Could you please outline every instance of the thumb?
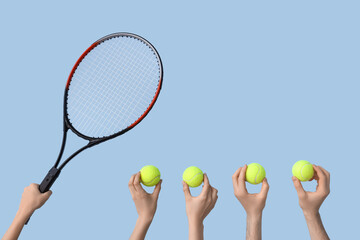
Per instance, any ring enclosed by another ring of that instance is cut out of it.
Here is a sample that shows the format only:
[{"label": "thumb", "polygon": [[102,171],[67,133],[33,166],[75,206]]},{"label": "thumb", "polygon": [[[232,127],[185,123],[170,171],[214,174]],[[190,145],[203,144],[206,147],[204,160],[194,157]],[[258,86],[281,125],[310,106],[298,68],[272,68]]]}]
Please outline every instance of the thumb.
[{"label": "thumb", "polygon": [[159,196],[159,195],[161,188],[162,180],[160,180],[158,184],[156,186],[152,195],[156,197],[157,199]]},{"label": "thumb", "polygon": [[294,185],[295,188],[299,197],[302,196],[304,196],[306,193],[304,189],[303,188],[302,184],[301,184],[299,179],[294,176],[292,178]]},{"label": "thumb", "polygon": [[41,195],[43,201],[45,202],[49,199],[52,194],[52,191],[50,190],[46,192]]},{"label": "thumb", "polygon": [[183,189],[185,197],[186,200],[192,197],[191,196],[190,190],[188,184],[183,181],[182,180],[183,188]]}]

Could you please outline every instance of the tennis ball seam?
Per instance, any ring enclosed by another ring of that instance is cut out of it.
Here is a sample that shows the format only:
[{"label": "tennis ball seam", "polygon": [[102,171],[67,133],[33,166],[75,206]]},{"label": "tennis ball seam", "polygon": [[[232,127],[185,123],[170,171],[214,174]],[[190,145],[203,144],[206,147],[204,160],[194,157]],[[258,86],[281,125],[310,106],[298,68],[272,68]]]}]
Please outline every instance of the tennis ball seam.
[{"label": "tennis ball seam", "polygon": [[302,172],[304,167],[308,165],[311,165],[311,163],[307,163],[301,167],[300,174],[303,180],[304,178],[304,180],[307,179],[303,176]]},{"label": "tennis ball seam", "polygon": [[185,181],[189,182],[187,181],[191,182],[196,176],[203,174],[200,172],[196,174],[190,179],[186,179]]},{"label": "tennis ball seam", "polygon": [[155,181],[156,179],[160,178],[160,176],[156,176],[156,177],[151,180],[152,181],[145,182],[143,181],[144,184],[149,185]]},{"label": "tennis ball seam", "polygon": [[255,176],[255,183],[257,183],[257,178],[260,172],[260,167],[256,165],[256,166],[258,169],[258,170]]}]

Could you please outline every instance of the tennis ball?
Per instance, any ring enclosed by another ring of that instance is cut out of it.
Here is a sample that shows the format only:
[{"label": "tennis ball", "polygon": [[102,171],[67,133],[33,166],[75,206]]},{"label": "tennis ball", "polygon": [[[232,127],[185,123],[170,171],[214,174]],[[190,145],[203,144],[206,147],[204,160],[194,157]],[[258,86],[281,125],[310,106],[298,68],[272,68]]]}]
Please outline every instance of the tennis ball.
[{"label": "tennis ball", "polygon": [[197,167],[193,166],[189,167],[183,172],[183,180],[191,187],[196,187],[200,186],[203,181],[203,174],[202,170]]},{"label": "tennis ball", "polygon": [[247,166],[246,175],[246,181],[252,184],[258,184],[262,182],[266,175],[265,169],[259,164],[257,163],[252,163]]},{"label": "tennis ball", "polygon": [[293,176],[297,177],[300,181],[307,181],[311,179],[313,177],[314,173],[313,167],[311,163],[305,160],[300,160],[293,165],[292,170]]},{"label": "tennis ball", "polygon": [[144,166],[140,171],[141,182],[146,186],[153,186],[157,184],[160,180],[160,172],[158,168],[152,165],[146,165],[148,166]]}]

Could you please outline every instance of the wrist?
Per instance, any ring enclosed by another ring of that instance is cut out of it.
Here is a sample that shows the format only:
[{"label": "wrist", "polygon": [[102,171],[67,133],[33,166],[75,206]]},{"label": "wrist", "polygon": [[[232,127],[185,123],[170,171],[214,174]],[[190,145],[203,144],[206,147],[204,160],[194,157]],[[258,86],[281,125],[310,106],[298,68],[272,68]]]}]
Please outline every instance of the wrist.
[{"label": "wrist", "polygon": [[252,212],[247,212],[247,218],[256,219],[260,218],[261,220],[262,216],[262,211],[256,211]]},{"label": "wrist", "polygon": [[153,216],[139,216],[137,221],[142,224],[149,225],[150,225],[153,219]]},{"label": "wrist", "polygon": [[188,218],[189,227],[196,228],[201,228],[202,230],[203,226],[203,221],[199,219],[193,218]]},{"label": "wrist", "polygon": [[25,224],[26,221],[30,218],[34,211],[27,211],[21,210],[19,209],[15,216],[15,218],[19,223],[24,224]]},{"label": "wrist", "polygon": [[303,210],[303,213],[305,218],[311,220],[309,219],[314,219],[319,217],[320,216],[319,211],[313,210]]},{"label": "wrist", "polygon": [[17,217],[23,217],[28,218],[33,214],[35,210],[31,210],[23,209],[19,208],[16,214]]}]

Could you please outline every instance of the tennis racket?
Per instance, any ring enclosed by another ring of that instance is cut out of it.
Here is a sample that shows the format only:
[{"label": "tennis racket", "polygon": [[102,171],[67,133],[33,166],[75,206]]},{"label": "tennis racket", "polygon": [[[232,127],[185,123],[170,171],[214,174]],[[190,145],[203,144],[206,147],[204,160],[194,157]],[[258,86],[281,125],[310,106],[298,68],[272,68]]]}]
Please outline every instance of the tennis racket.
[{"label": "tennis racket", "polygon": [[[116,33],[104,37],[92,44],[78,59],[69,75],[64,94],[64,125],[62,145],[57,159],[54,165],[49,171],[39,187],[41,193],[48,192],[62,170],[73,158],[84,150],[126,133],[142,121],[152,108],[158,97],[162,85],[163,73],[162,63],[158,53],[151,43],[137,35],[129,33]],[[69,129],[78,136],[89,142],[71,155],[59,166],[65,148],[67,135]]]}]

